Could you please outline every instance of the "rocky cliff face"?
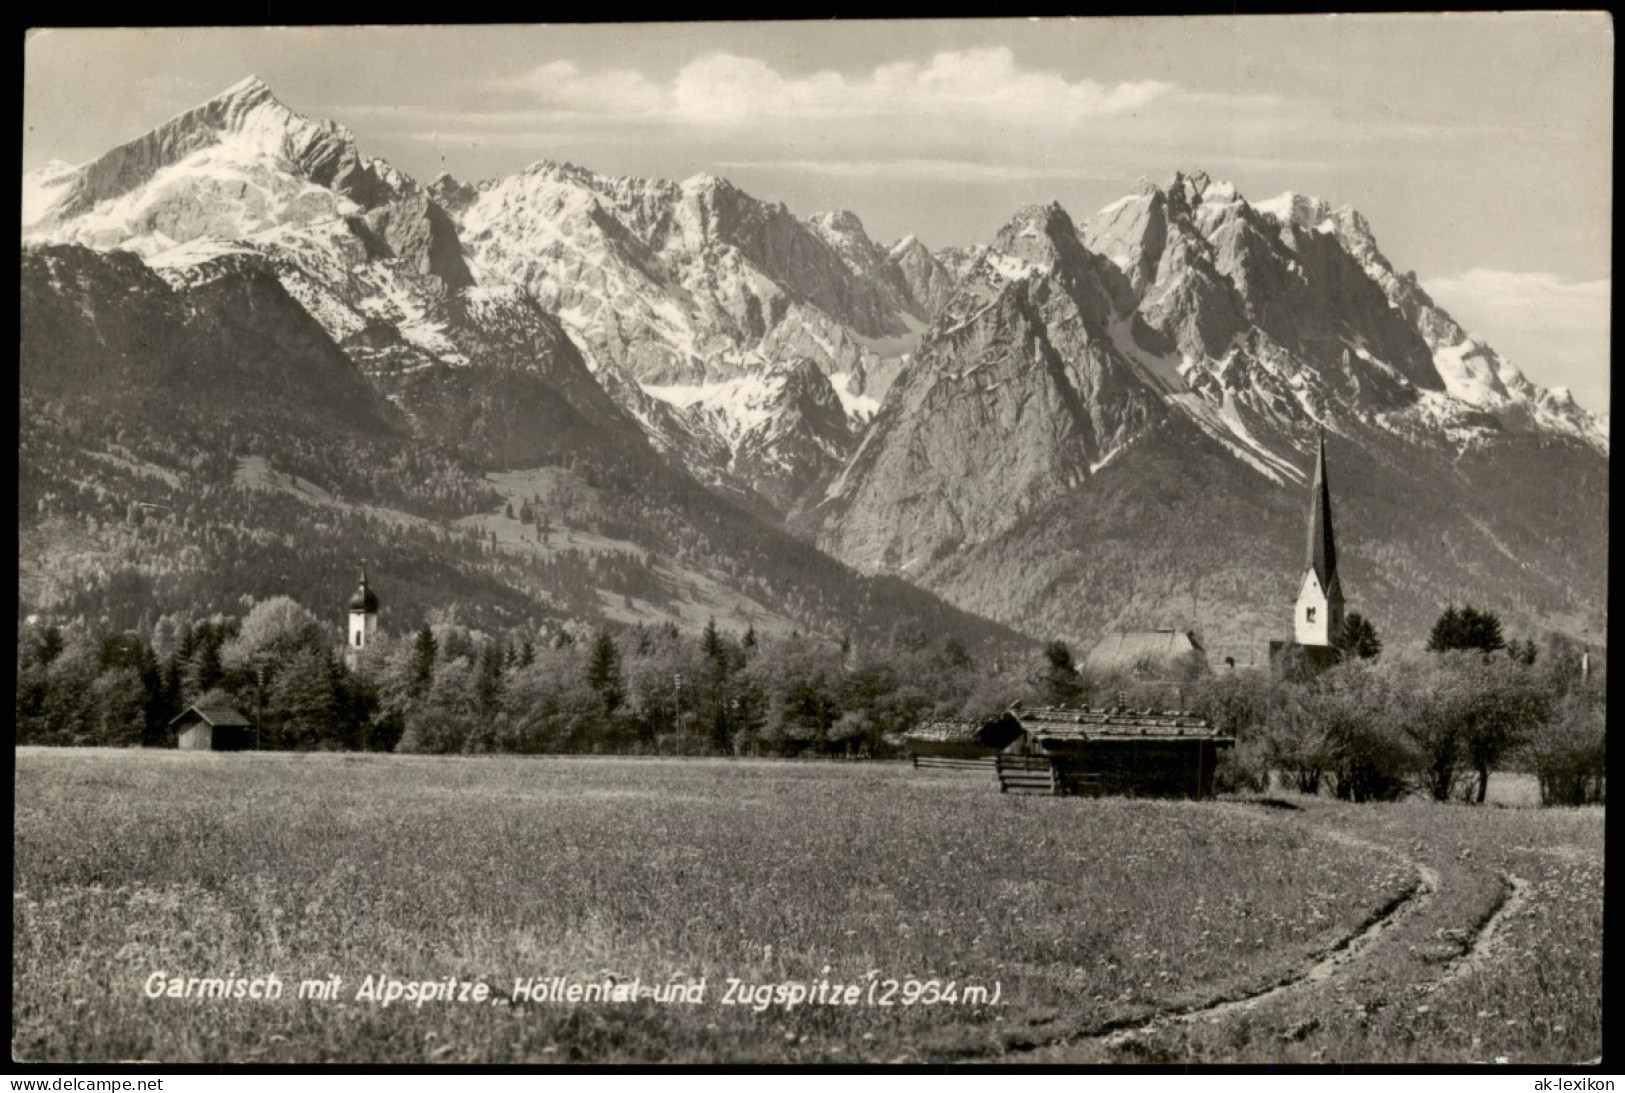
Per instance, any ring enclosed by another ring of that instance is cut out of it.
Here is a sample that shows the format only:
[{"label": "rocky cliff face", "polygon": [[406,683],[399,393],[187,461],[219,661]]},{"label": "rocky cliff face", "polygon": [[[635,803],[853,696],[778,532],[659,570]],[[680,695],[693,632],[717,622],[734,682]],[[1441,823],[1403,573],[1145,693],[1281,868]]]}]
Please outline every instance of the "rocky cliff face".
[{"label": "rocky cliff face", "polygon": [[455,225],[445,211],[422,191],[414,189],[411,193],[367,213],[362,220],[374,240],[381,242],[384,253],[402,262],[407,272],[419,278],[434,278],[447,289],[453,291],[469,287],[474,281],[464,261]]},{"label": "rocky cliff face", "polygon": [[912,365],[895,384],[852,465],[832,487],[826,511],[837,514],[823,543],[855,565],[910,573],[944,552],[985,537],[1082,482],[1094,467],[1159,415],[1163,407],[1111,345],[1106,326],[1124,293],[1115,270],[1083,249],[1070,218],[1057,206],[1023,209],[1001,232],[993,249],[972,269],[926,336]]},{"label": "rocky cliff face", "polygon": [[1510,429],[1551,431],[1581,438],[1606,453],[1609,447],[1606,415],[1592,416],[1576,405],[1567,390],[1542,388],[1530,382],[1519,370],[1499,357],[1492,347],[1469,333],[1437,305],[1420,286],[1414,273],[1398,273],[1380,251],[1366,219],[1351,207],[1334,208],[1322,199],[1290,192],[1256,206],[1276,220],[1300,230],[1333,236],[1343,250],[1426,345],[1443,389],[1456,401],[1485,410]]},{"label": "rocky cliff face", "polygon": [[[847,432],[860,431],[905,359],[950,276],[940,268],[917,271],[933,302],[918,300],[903,267],[875,244],[852,213],[819,214],[802,223],[781,206],[759,201],[723,180],[706,174],[680,182],[602,176],[571,164],[539,163],[517,176],[471,186],[443,177],[434,189],[455,212],[467,247],[479,267],[524,286],[563,321],[609,389],[627,396],[626,407],[646,424],[657,447],[691,456],[694,473],[725,489],[754,491],[781,511],[793,510],[804,499],[785,484],[821,480],[831,436],[797,431],[808,419],[797,416],[769,430],[784,449],[769,459],[759,448],[743,453],[735,444],[756,426],[756,402],[740,394],[808,361],[827,378],[848,413]],[[675,414],[650,407],[632,387],[680,411]],[[797,452],[814,459],[807,467],[795,466]]]},{"label": "rocky cliff face", "polygon": [[609,177],[567,164],[543,163],[512,177],[471,186],[444,174],[427,186],[360,152],[347,129],[302,117],[281,104],[263,83],[252,78],[82,167],[54,165],[25,179],[25,231],[30,240],[135,250],[171,272],[229,251],[264,256],[289,290],[370,375],[396,376],[437,364],[459,366],[536,349],[524,339],[504,350],[479,326],[465,297],[474,286],[515,286],[560,320],[600,384],[654,444],[722,491],[784,513],[807,499],[785,485],[826,479],[831,450],[849,442],[815,431],[800,414],[767,431],[783,451],[735,448],[756,422],[738,416],[737,388],[811,361],[827,379],[847,413],[846,433],[861,432],[908,357],[918,334],[948,293],[953,276],[917,243],[894,256],[872,242],[853,213],[832,213],[801,222],[782,206],[757,200],[723,179],[701,175],[682,183]]},{"label": "rocky cliff face", "polygon": [[916,304],[914,314],[923,321],[929,321],[951,297],[958,278],[947,266],[913,235],[908,235],[894,245],[886,256],[886,260],[896,271],[906,289],[908,298]]},{"label": "rocky cliff face", "polygon": [[607,177],[567,164],[541,163],[516,176],[484,184],[458,214],[465,243],[482,266],[525,287],[581,337],[591,354],[624,366],[636,380],[655,385],[693,384],[734,378],[798,339],[809,342],[826,373],[852,369],[864,353],[858,338],[882,339],[908,333],[889,289],[855,272],[820,234],[779,206],[760,202],[719,178],[701,175],[683,182]]},{"label": "rocky cliff face", "polygon": [[[223,313],[256,315],[264,324],[266,342],[315,326],[329,348],[309,350],[315,358],[337,346],[424,434],[453,436],[468,424],[467,399],[504,397],[530,414],[484,414],[486,456],[493,461],[578,444],[620,454],[649,452],[643,431],[594,379],[566,331],[526,291],[493,278],[477,286],[454,222],[429,189],[380,160],[364,157],[343,127],[307,120],[281,105],[262,82],[251,79],[85,166],[50,173],[25,236],[32,241],[70,240],[135,251],[167,282],[190,295],[229,292],[251,284],[264,296],[267,278],[279,286],[288,307],[278,310],[245,298]],[[526,439],[550,420],[557,436],[539,448]]]}]

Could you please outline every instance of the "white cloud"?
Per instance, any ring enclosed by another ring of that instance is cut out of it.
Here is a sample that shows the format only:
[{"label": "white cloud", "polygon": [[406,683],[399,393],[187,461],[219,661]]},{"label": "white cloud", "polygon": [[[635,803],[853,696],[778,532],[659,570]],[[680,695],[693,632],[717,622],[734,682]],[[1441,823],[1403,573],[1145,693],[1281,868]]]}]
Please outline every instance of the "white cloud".
[{"label": "white cloud", "polygon": [[1606,279],[1590,281],[1573,281],[1546,272],[1519,272],[1476,268],[1458,276],[1428,279],[1423,285],[1431,295],[1436,291],[1451,295],[1460,295],[1501,308],[1533,312],[1555,306],[1573,313],[1606,316],[1611,292],[1611,282]]},{"label": "white cloud", "polygon": [[1584,406],[1599,412],[1608,409],[1609,387],[1611,282],[1607,279],[1584,281],[1566,279],[1552,273],[1473,269],[1458,276],[1423,280],[1423,289],[1465,326],[1487,341],[1532,380],[1546,386],[1567,386]]},{"label": "white cloud", "polygon": [[640,73],[629,69],[607,69],[584,73],[574,61],[560,60],[545,64],[516,78],[500,81],[500,85],[508,89],[528,92],[536,96],[544,108],[570,113],[625,115],[644,114],[660,110],[666,101],[665,92]]},{"label": "white cloud", "polygon": [[812,119],[950,119],[966,123],[1053,128],[1093,118],[1131,113],[1177,90],[1174,84],[1152,80],[1106,84],[1087,78],[1069,80],[1057,72],[1021,69],[1008,47],[939,52],[928,62],[899,61],[879,66],[867,75],[851,77],[830,70],[799,76],[786,75],[760,59],[715,51],[691,61],[663,86],[633,70],[610,68],[587,73],[572,61],[555,61],[498,84],[504,90],[530,92],[545,110],[618,116],[660,113],[676,123],[722,127]]}]

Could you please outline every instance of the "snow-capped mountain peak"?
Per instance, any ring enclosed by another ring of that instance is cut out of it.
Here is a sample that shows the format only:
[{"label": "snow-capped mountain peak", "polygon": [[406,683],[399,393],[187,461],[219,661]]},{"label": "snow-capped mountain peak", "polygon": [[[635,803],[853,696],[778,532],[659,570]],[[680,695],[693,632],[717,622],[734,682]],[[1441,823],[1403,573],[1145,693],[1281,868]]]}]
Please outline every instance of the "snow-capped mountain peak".
[{"label": "snow-capped mountain peak", "polygon": [[924,250],[924,246],[914,234],[907,234],[892,245],[888,252],[889,257],[896,259],[911,252],[917,248]]},{"label": "snow-capped mountain peak", "polygon": [[1011,280],[1019,280],[1036,272],[1045,272],[1054,269],[1064,251],[1078,247],[1077,230],[1070,217],[1057,201],[1046,204],[1031,204],[1021,207],[999,232],[991,249],[984,260],[1002,276]]},{"label": "snow-capped mountain peak", "polygon": [[[1413,629],[1432,606],[1427,596],[1459,594],[1463,562],[1563,612],[1588,612],[1596,584],[1591,546],[1566,546],[1564,577],[1550,582],[1548,526],[1582,529],[1565,542],[1595,544],[1606,518],[1606,421],[1586,416],[1561,389],[1538,390],[1390,268],[1359,211],[1295,193],[1252,205],[1232,184],[1189,170],[1160,185],[1144,184],[1075,226],[1051,205],[1021,208],[987,247],[946,256],[969,264],[857,449],[818,504],[797,518],[828,551],[857,568],[901,575],[1000,618],[1039,619],[1046,633],[1087,635],[1139,626],[1169,608],[1193,613],[1216,642],[1260,650],[1289,586],[1316,433],[1323,426],[1368,555],[1346,577],[1376,617]],[[1244,611],[1202,607],[1216,573],[1258,592]]]},{"label": "snow-capped mountain peak", "polygon": [[351,132],[334,122],[310,120],[282,104],[263,81],[251,77],[93,161],[35,184],[30,191],[33,208],[25,207],[25,221],[32,237],[102,247],[117,244],[149,255],[201,235],[246,235],[291,222],[309,223],[375,208],[408,192],[413,185],[389,164],[360,155]]},{"label": "snow-capped mountain peak", "polygon": [[678,186],[685,194],[704,195],[731,195],[743,193],[727,178],[706,172],[700,172],[681,181]]},{"label": "snow-capped mountain peak", "polygon": [[271,95],[271,90],[268,84],[256,75],[250,74],[220,93],[216,98],[223,98],[243,96]]},{"label": "snow-capped mountain peak", "polygon": [[1310,229],[1318,229],[1332,217],[1331,205],[1323,199],[1291,191],[1287,191],[1274,198],[1253,203],[1255,210],[1271,216],[1285,224],[1289,223]]},{"label": "snow-capped mountain peak", "polygon": [[[447,179],[430,187],[457,220],[474,267],[523,285],[559,317],[609,386],[652,431],[658,447],[691,455],[701,476],[721,479],[743,475],[777,506],[786,500],[786,480],[805,488],[813,479],[762,455],[739,459],[747,434],[798,451],[824,465],[841,431],[822,430],[818,444],[793,442],[783,430],[751,431],[741,405],[788,413],[786,402],[742,399],[790,363],[841,378],[834,398],[852,400],[850,428],[862,426],[860,405],[878,396],[906,357],[950,279],[930,255],[897,263],[870,239],[855,214],[836,212],[799,220],[781,203],[760,200],[718,176],[703,172],[680,182],[607,176],[567,164],[540,163],[519,175],[469,188]],[[796,420],[810,422],[819,416],[803,412]]]}]

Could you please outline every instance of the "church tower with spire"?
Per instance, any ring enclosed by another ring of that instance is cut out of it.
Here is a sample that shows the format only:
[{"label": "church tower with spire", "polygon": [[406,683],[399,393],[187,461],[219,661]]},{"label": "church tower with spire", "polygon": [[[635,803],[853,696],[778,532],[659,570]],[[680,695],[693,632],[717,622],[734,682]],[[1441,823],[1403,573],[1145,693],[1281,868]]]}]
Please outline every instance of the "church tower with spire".
[{"label": "church tower with spire", "polygon": [[1324,433],[1322,429],[1318,439],[1318,449],[1308,517],[1307,553],[1306,566],[1294,611],[1294,642],[1301,646],[1328,647],[1332,645],[1343,624],[1345,603],[1338,573],[1327,472]]},{"label": "church tower with spire", "polygon": [[378,598],[369,586],[364,566],[358,587],[348,604],[349,619],[346,655],[353,661],[371,640],[377,628]]}]

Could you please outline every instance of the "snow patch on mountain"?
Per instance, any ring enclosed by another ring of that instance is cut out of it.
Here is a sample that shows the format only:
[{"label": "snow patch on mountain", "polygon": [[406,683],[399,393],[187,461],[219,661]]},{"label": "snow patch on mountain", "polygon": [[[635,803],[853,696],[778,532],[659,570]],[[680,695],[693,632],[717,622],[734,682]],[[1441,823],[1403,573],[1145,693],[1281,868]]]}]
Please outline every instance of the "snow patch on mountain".
[{"label": "snow patch on mountain", "polygon": [[1166,394],[1178,393],[1187,389],[1185,377],[1196,362],[1187,355],[1173,351],[1157,354],[1147,350],[1139,344],[1133,333],[1134,319],[1131,315],[1120,315],[1111,319],[1108,325],[1108,334],[1113,345],[1122,356],[1137,366],[1156,388]]},{"label": "snow patch on mountain", "polygon": [[1090,464],[1089,469],[1091,474],[1098,473],[1118,458],[1122,453],[1128,449],[1129,444],[1124,444],[1114,448],[1100,459]]},{"label": "snow patch on mountain", "polygon": [[22,189],[22,224],[24,228],[31,226],[46,215],[54,204],[62,197],[74,166],[59,160],[52,160],[42,167],[24,174]]},{"label": "snow patch on mountain", "polygon": [[258,250],[241,240],[200,237],[184,243],[173,245],[159,253],[146,258],[146,264],[155,270],[177,269],[209,261],[228,255],[259,254]]},{"label": "snow patch on mountain", "polygon": [[[1001,277],[1009,281],[1019,281],[1046,272],[1045,267],[1028,260],[1002,252],[989,252],[985,258],[985,263]],[[1029,224],[1023,231],[1025,237],[1039,238],[1035,229]]]},{"label": "snow patch on mountain", "polygon": [[1434,361],[1450,395],[1472,405],[1481,407],[1502,406],[1509,400],[1508,392],[1484,352],[1484,346],[1469,338],[1457,344],[1441,346],[1435,349]]},{"label": "snow patch on mountain", "polygon": [[682,410],[689,411],[697,407],[710,411],[726,424],[721,434],[730,441],[736,441],[747,432],[761,426],[771,418],[772,405],[784,388],[785,378],[747,375],[723,382],[696,384],[638,384],[645,393]]},{"label": "snow patch on mountain", "polygon": [[115,245],[149,256],[201,236],[246,236],[276,225],[334,219],[360,211],[355,203],[311,182],[294,177],[265,159],[256,140],[243,133],[231,139],[201,150],[154,173],[146,185],[95,205],[89,212],[58,229],[36,233],[53,242],[75,242],[102,249]]},{"label": "snow patch on mountain", "polygon": [[871,421],[880,408],[880,400],[867,394],[855,393],[850,387],[855,378],[847,372],[839,372],[827,376],[849,419],[861,424],[866,424]]},{"label": "snow patch on mountain", "polygon": [[1144,200],[1143,195],[1132,193],[1119,198],[1098,210],[1094,216],[1109,217],[1136,202]]},{"label": "snow patch on mountain", "polygon": [[1284,485],[1289,481],[1303,481],[1302,471],[1258,442],[1239,415],[1230,392],[1225,391],[1220,394],[1220,403],[1216,407],[1198,394],[1189,392],[1167,395],[1169,402],[1183,409],[1200,428],[1240,460],[1274,483]]},{"label": "snow patch on mountain", "polygon": [[1282,224],[1294,224],[1300,227],[1324,233],[1335,233],[1338,221],[1337,212],[1353,212],[1348,205],[1336,211],[1325,199],[1288,191],[1276,197],[1250,203],[1255,211],[1272,217]]}]

